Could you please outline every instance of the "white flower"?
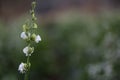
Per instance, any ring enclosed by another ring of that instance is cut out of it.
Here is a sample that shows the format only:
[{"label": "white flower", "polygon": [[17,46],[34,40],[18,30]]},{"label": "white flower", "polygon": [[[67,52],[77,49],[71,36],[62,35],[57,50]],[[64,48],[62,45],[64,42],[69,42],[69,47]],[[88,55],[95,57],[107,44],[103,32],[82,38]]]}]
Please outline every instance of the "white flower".
[{"label": "white flower", "polygon": [[30,38],[30,33],[22,32],[20,36],[22,39],[28,39],[29,36]]},{"label": "white flower", "polygon": [[41,42],[41,39],[40,35],[37,35],[35,38],[35,42],[38,43],[39,43],[40,40]]},{"label": "white flower", "polygon": [[31,56],[31,55],[34,51],[34,50],[33,46],[32,48],[27,46],[27,47],[24,48],[23,51],[24,52],[26,56]]},{"label": "white flower", "polygon": [[25,32],[22,32],[21,35],[22,40],[23,39],[27,39],[28,37]]},{"label": "white flower", "polygon": [[19,66],[18,70],[22,73],[25,73],[26,71],[26,67],[25,69],[26,64],[25,63],[21,63]]}]

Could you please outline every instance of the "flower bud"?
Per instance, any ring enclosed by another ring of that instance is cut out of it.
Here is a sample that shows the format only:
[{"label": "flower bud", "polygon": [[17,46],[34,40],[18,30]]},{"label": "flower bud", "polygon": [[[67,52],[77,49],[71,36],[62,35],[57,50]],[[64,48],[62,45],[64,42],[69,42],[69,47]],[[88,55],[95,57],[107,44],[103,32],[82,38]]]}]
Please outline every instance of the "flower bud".
[{"label": "flower bud", "polygon": [[34,9],[36,6],[36,2],[34,2],[36,1],[32,2],[32,8]]},{"label": "flower bud", "polygon": [[31,40],[34,41],[36,37],[36,34],[33,33],[31,37]]},{"label": "flower bud", "polygon": [[32,17],[33,18],[35,18],[35,14],[33,12]]},{"label": "flower bud", "polygon": [[31,16],[34,12],[34,10],[30,10],[30,11]]},{"label": "flower bud", "polygon": [[33,28],[37,28],[39,26],[35,23],[33,23]]},{"label": "flower bud", "polygon": [[26,32],[30,29],[28,27],[25,23],[23,26],[23,31]]}]

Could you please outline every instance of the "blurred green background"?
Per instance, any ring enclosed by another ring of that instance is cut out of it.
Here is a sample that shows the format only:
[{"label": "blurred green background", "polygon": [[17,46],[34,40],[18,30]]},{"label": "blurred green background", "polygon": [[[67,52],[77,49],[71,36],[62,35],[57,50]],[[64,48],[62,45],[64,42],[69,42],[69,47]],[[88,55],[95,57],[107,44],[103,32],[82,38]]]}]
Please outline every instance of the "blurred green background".
[{"label": "blurred green background", "polygon": [[[39,27],[37,31],[41,36],[43,41],[36,45],[35,46],[35,53],[31,57],[31,63],[32,65],[30,75],[30,80],[120,80],[120,27],[119,0],[114,0],[112,3],[112,0],[105,0],[106,2],[98,0],[86,1],[88,0],[71,0],[63,1],[59,2],[59,0],[55,1],[56,0],[38,0],[37,3],[36,13],[37,15]],[[18,71],[18,67],[21,62],[25,62],[26,60],[25,56],[22,51],[26,44],[20,37],[20,33],[22,32],[22,26],[27,18],[29,18],[29,12],[31,0],[23,0],[19,1],[15,0],[0,0],[0,7],[0,80],[23,80],[24,75],[20,74]],[[105,4],[96,5],[101,2]]]}]

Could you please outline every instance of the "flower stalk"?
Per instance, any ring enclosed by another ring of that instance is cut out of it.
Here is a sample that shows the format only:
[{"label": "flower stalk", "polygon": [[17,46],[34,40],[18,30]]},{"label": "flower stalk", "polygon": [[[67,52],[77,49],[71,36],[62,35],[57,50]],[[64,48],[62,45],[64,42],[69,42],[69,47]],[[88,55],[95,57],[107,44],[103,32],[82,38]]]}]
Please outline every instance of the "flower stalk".
[{"label": "flower stalk", "polygon": [[28,80],[28,79],[29,75],[28,77],[29,73],[30,65],[30,59],[29,61],[30,57],[29,55],[27,58],[27,61],[28,68],[27,72],[25,74],[24,80]]},{"label": "flower stalk", "polygon": [[24,53],[26,57],[26,61],[24,64],[23,62],[20,64],[18,69],[20,72],[21,73],[25,75],[24,80],[28,80],[29,78],[29,74],[31,65],[30,61],[30,57],[34,52],[34,48],[31,43],[33,42],[38,43],[42,40],[41,39],[40,35],[36,35],[35,31],[34,33],[35,29],[39,28],[38,27],[37,22],[36,23],[37,17],[36,19],[35,13],[36,1],[33,1],[32,4],[32,9],[30,11],[31,16],[31,20],[28,20],[23,26],[23,31],[20,36],[21,38],[27,42],[27,46],[24,48],[23,49],[23,53]]}]

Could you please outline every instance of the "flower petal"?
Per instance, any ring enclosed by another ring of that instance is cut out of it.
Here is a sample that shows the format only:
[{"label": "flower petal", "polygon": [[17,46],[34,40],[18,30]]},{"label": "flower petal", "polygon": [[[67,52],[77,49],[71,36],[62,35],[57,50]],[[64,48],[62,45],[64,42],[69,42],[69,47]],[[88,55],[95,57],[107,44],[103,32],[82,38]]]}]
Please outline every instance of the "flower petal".
[{"label": "flower petal", "polygon": [[37,35],[35,39],[35,42],[38,43],[40,43],[38,42],[42,40],[41,39],[40,35]]},{"label": "flower petal", "polygon": [[22,39],[27,39],[28,38],[25,32],[22,32],[20,36],[21,36]]}]

